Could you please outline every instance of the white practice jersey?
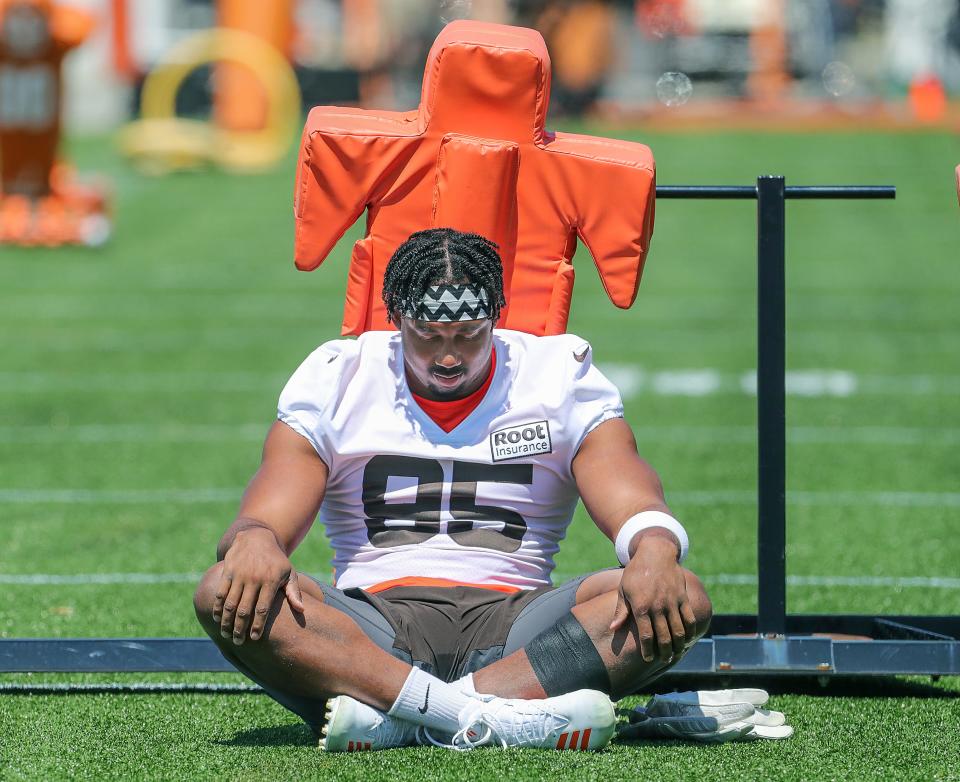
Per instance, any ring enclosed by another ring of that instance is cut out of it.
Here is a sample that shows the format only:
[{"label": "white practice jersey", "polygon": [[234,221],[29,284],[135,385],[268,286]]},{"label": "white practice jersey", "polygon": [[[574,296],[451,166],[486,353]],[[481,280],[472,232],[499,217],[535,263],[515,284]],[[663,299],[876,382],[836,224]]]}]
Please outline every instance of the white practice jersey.
[{"label": "white practice jersey", "polygon": [[603,421],[624,415],[618,390],[592,364],[588,343],[573,335],[537,337],[520,332],[495,329],[496,368],[490,385],[480,404],[451,433],[444,432],[415,402],[405,380],[400,335],[395,332],[367,332],[355,340],[333,340],[316,349],[295,372],[280,396],[278,418],[309,440],[330,470],[320,517],[333,550],[336,583],[339,588],[366,587],[400,578],[419,577],[447,579],[464,583],[530,588],[549,585],[554,556],[572,518],[578,496],[570,465],[584,437]]}]

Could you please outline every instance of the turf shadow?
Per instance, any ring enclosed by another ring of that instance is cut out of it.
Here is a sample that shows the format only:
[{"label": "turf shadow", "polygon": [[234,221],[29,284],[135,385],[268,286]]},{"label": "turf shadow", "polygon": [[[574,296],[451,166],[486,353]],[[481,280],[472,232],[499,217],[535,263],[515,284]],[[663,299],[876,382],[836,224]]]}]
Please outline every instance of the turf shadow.
[{"label": "turf shadow", "polygon": [[212,743],[222,746],[241,747],[292,746],[311,746],[317,744],[317,738],[311,729],[305,724],[290,724],[248,729],[238,732],[230,740],[218,740]]}]

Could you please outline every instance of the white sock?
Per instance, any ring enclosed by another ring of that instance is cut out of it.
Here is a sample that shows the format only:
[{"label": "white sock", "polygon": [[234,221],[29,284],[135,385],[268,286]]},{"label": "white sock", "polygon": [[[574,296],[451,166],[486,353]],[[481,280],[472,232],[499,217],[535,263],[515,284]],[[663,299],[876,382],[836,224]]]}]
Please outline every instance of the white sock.
[{"label": "white sock", "polygon": [[472,673],[469,673],[465,676],[452,682],[451,685],[459,689],[463,694],[473,697],[475,697],[481,694],[476,690]]},{"label": "white sock", "polygon": [[389,710],[389,715],[420,725],[452,734],[460,730],[459,713],[474,700],[453,684],[449,684],[417,668],[413,668],[407,678],[396,700]]}]

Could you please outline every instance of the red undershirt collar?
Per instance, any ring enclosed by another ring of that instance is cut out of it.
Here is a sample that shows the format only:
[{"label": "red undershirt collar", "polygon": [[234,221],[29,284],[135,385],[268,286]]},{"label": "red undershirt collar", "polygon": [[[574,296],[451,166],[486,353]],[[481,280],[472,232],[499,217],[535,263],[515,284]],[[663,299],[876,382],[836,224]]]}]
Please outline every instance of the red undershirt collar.
[{"label": "red undershirt collar", "polygon": [[491,384],[496,365],[496,351],[494,346],[492,350],[490,369],[486,378],[481,386],[475,391],[463,399],[438,401],[425,399],[411,391],[411,395],[424,412],[442,429],[448,433],[454,429],[473,412],[483,399]]}]

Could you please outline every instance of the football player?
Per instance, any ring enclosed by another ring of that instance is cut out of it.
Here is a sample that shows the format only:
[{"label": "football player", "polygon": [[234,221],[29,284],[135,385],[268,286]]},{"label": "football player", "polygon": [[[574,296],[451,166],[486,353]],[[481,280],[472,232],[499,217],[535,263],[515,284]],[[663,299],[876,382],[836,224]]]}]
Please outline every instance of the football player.
[{"label": "football player", "polygon": [[[239,515],[220,540],[217,563],[204,576],[194,599],[199,620],[230,662],[317,730],[326,751],[378,749],[426,742],[464,750],[486,744],[584,750],[604,747],[615,731],[614,701],[664,672],[707,630],[712,606],[699,579],[680,565],[689,547],[686,532],[667,507],[657,474],[639,455],[616,388],[592,365],[590,345],[572,334],[544,337],[494,328],[504,300],[501,261],[494,244],[481,236],[442,228],[416,232],[394,253],[385,273],[383,297],[396,331],[378,331],[323,344],[304,361],[280,395],[278,419],[267,436],[261,465],[244,494]],[[612,541],[622,567],[586,574],[555,588],[550,583],[553,560],[580,497],[599,529]],[[318,515],[334,552],[335,587],[295,571],[289,558]]]}]

